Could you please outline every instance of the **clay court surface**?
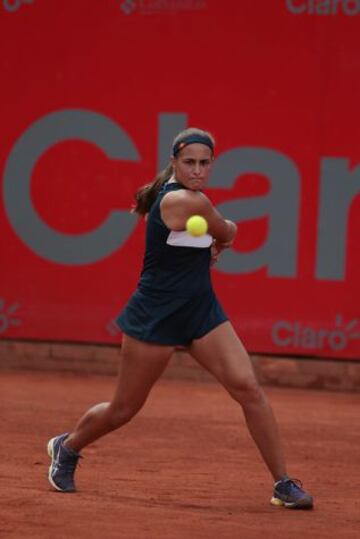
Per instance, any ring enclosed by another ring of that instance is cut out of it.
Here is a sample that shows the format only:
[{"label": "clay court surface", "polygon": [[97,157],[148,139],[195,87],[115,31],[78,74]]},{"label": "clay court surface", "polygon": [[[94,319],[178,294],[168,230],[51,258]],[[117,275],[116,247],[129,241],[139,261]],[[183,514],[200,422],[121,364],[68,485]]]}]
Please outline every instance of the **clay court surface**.
[{"label": "clay court surface", "polygon": [[0,469],[0,538],[125,538],[129,539],[266,538],[360,538],[359,394],[289,389],[265,388],[280,422],[288,456],[290,473],[300,478],[315,497],[316,506],[313,511],[294,511],[270,506],[271,481],[247,433],[240,409],[216,383],[162,379],[154,389],[146,406],[131,423],[86,449],[77,476],[78,494],[53,493],[47,482],[48,459],[45,448],[49,438],[72,427],[79,416],[90,404],[109,399],[115,381],[112,377],[65,375],[3,370],[0,374],[1,422]]}]

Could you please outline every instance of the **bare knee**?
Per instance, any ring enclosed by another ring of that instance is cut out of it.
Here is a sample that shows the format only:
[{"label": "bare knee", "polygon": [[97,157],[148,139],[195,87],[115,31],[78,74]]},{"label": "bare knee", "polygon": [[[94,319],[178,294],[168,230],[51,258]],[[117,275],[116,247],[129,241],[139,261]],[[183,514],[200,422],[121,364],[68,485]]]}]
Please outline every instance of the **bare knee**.
[{"label": "bare knee", "polygon": [[227,389],[232,398],[238,402],[244,407],[255,405],[259,404],[264,402],[264,394],[262,389],[256,379],[257,378],[251,378],[249,379],[232,381],[232,383],[227,386]]},{"label": "bare knee", "polygon": [[140,410],[141,406],[137,405],[130,405],[125,405],[114,407],[110,405],[108,412],[108,421],[112,429],[116,429],[122,426],[131,421],[131,420],[137,413]]}]

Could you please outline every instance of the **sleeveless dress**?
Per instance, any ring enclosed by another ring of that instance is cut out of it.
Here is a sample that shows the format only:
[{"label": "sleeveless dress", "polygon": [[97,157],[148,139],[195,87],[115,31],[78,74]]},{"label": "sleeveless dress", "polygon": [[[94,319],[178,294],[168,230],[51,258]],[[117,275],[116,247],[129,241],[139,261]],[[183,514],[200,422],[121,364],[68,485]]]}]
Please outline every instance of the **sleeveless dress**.
[{"label": "sleeveless dress", "polygon": [[178,345],[187,346],[195,339],[201,338],[220,324],[228,320],[214,293],[211,282],[210,271],[211,252],[210,247],[213,238],[208,235],[194,239],[185,232],[172,232],[161,219],[160,202],[167,192],[186,188],[177,182],[164,184],[148,215],[145,252],[142,271],[136,291],[115,321],[124,333],[142,341],[166,345]]}]

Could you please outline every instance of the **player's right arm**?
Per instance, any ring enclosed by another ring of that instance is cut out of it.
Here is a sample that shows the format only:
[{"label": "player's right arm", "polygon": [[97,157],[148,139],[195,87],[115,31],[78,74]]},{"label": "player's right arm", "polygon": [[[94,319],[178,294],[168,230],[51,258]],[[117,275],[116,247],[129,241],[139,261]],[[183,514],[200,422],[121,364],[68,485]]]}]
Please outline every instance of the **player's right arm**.
[{"label": "player's right arm", "polygon": [[199,191],[183,190],[169,192],[165,195],[160,206],[161,217],[167,227],[172,230],[177,231],[185,230],[186,223],[187,219],[193,215],[200,215],[205,218],[208,224],[208,232],[215,240],[219,249],[220,250],[231,245],[235,237],[237,230],[236,224],[233,222],[224,218],[214,207],[206,195]]}]

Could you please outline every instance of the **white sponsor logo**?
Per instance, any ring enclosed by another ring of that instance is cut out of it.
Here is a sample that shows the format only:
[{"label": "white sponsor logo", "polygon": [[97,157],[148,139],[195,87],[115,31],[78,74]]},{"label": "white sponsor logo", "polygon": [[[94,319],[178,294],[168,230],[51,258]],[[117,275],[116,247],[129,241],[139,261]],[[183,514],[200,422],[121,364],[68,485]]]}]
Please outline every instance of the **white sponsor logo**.
[{"label": "white sponsor logo", "polygon": [[[64,234],[48,225],[36,208],[31,197],[33,173],[37,162],[45,152],[60,142],[68,140],[84,140],[100,148],[109,160],[127,160],[139,163],[143,160],[136,144],[124,127],[108,117],[91,110],[79,109],[64,109],[55,111],[36,120],[19,136],[10,152],[5,164],[3,182],[3,204],[9,223],[20,240],[38,256],[58,264],[81,265],[98,262],[118,250],[134,231],[137,224],[137,217],[124,209],[112,208],[104,220],[91,232],[80,234]],[[290,156],[274,148],[237,146],[230,148],[218,155],[207,187],[231,190],[239,177],[249,174],[259,174],[267,179],[270,186],[267,195],[233,198],[216,206],[221,213],[239,224],[266,216],[268,223],[268,233],[258,249],[245,252],[230,248],[223,253],[217,264],[217,270],[229,274],[243,274],[266,268],[268,278],[299,279],[300,238],[302,234],[300,218],[303,209],[302,180],[300,169]],[[353,203],[360,194],[360,166],[354,166],[348,157],[320,157],[317,201],[313,201],[319,215],[313,233],[316,237],[316,250],[314,258],[314,279],[324,281],[345,281],[347,277],[347,258],[357,256],[355,241],[348,241],[349,217]],[[188,125],[187,113],[170,113],[160,112],[158,116],[158,170],[165,168],[169,158],[169,140]]]},{"label": "white sponsor logo", "polygon": [[287,9],[290,12],[295,15],[306,15],[329,16],[339,15],[342,14],[348,16],[354,16],[360,14],[360,0],[285,0]]},{"label": "white sponsor logo", "polygon": [[129,15],[134,11],[136,10],[137,6],[136,7],[136,2],[133,0],[125,0],[121,2],[120,7],[123,12],[127,15]]},{"label": "white sponsor logo", "polygon": [[3,7],[4,9],[9,12],[14,12],[21,8],[24,4],[29,4],[33,3],[34,0],[4,0],[2,1]]},{"label": "white sponsor logo", "polygon": [[358,328],[358,320],[354,319],[347,323],[344,322],[341,314],[337,314],[335,322],[335,328],[315,328],[298,322],[282,321],[276,322],[272,327],[271,337],[273,342],[279,347],[296,348],[301,348],[317,350],[321,350],[329,348],[333,351],[341,351],[348,347],[350,340],[360,339],[360,332]]},{"label": "white sponsor logo", "polygon": [[111,336],[115,336],[119,334],[121,331],[115,320],[110,320],[106,325],[105,329]]},{"label": "white sponsor logo", "polygon": [[138,13],[142,15],[146,15],[158,13],[169,13],[173,12],[202,10],[207,8],[207,0],[121,0],[120,4],[120,8],[125,15],[130,15],[133,13]]},{"label": "white sponsor logo", "polygon": [[5,300],[2,298],[0,298],[0,334],[6,333],[8,329],[12,326],[18,326],[22,324],[21,320],[13,317],[14,313],[16,312],[20,305],[18,303],[14,303],[7,307],[5,305]]}]

